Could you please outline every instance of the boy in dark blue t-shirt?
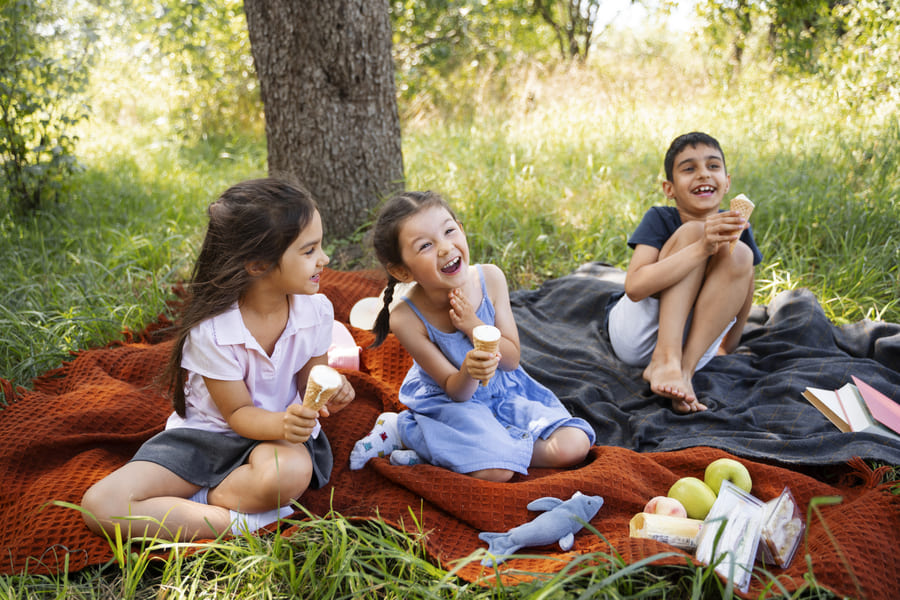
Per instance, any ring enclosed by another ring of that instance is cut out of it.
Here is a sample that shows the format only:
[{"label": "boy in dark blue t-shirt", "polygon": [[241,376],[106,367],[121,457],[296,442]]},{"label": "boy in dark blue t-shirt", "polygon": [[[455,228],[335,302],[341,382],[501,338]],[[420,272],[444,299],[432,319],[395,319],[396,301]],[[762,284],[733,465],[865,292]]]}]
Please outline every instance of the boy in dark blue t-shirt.
[{"label": "boy in dark blue t-shirt", "polygon": [[[692,386],[692,375],[716,355],[730,353],[736,349],[752,303],[754,288],[754,268],[762,259],[746,220],[736,212],[719,210],[730,185],[723,152],[717,140],[705,133],[693,132],[675,138],[666,154],[664,192],[676,205],[650,208],[627,243],[634,249],[625,280],[625,295],[610,308],[608,327],[611,343],[618,358],[629,365],[645,367],[643,374],[654,393],[671,399],[673,411],[685,413],[707,409],[698,400]],[[736,238],[740,240],[732,251],[728,245]]]}]

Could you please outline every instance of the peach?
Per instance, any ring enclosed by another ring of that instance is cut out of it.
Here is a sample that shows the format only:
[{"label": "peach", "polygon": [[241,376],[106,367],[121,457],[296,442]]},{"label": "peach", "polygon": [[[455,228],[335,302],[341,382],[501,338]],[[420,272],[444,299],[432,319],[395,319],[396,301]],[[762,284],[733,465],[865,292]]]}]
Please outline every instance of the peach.
[{"label": "peach", "polygon": [[683,504],[678,500],[674,498],[666,496],[657,496],[649,500],[645,506],[643,512],[653,514],[658,514],[684,518],[687,518],[687,512]]}]

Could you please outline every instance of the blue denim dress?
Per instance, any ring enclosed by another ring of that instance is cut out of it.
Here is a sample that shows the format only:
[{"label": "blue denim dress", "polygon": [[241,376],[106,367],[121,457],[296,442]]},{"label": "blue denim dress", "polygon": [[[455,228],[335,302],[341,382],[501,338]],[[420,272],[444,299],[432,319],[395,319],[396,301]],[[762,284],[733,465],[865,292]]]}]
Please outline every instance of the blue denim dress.
[{"label": "blue denim dress", "polygon": [[[470,400],[456,403],[415,361],[400,387],[399,400],[409,408],[399,414],[398,427],[403,444],[417,453],[423,461],[461,473],[485,469],[505,469],[526,474],[532,458],[534,440],[545,439],[561,426],[575,427],[585,431],[593,445],[595,438],[594,430],[585,419],[573,417],[553,393],[528,375],[521,366],[512,371],[497,370],[487,386],[479,386]],[[457,369],[474,345],[463,332],[445,333],[433,327],[409,299],[403,298],[425,324],[429,337]],[[487,294],[483,272],[479,264],[478,268],[483,298],[475,313],[484,323],[494,325],[495,310]]]}]

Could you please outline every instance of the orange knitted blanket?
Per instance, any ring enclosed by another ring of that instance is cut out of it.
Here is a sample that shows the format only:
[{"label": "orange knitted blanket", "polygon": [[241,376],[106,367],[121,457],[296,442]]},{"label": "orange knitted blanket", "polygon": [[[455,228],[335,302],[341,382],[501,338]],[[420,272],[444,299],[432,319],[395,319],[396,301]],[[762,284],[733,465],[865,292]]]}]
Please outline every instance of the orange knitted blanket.
[{"label": "orange knitted blanket", "polygon": [[[426,535],[427,550],[446,569],[486,544],[477,538],[480,531],[504,531],[536,517],[525,508],[530,501],[547,495],[567,500],[575,491],[604,497],[605,503],[591,523],[603,538],[585,529],[576,535],[574,549],[565,553],[557,546],[522,549],[554,559],[594,552],[619,555],[628,563],[675,549],[659,542],[628,538],[628,522],[650,497],[663,494],[678,477],[701,474],[709,462],[728,453],[707,447],[643,454],[619,447],[595,446],[584,466],[567,470],[536,469],[505,484],[483,482],[428,465],[398,467],[379,457],[357,472],[348,469],[349,455],[355,441],[367,435],[380,411],[401,409],[396,392],[412,361],[391,335],[381,348],[362,351],[360,371],[344,371],[357,391],[357,400],[343,411],[322,421],[335,453],[335,469],[329,486],[303,495],[300,502],[314,514],[325,515],[332,509],[346,517],[378,517],[398,525],[410,524],[410,509]],[[161,429],[171,408],[149,384],[160,371],[170,349],[164,319],[144,332],[103,348],[80,352],[71,362],[35,380],[33,391],[16,390],[14,401],[0,412],[0,573],[74,571],[111,559],[108,542],[90,533],[77,511],[51,504],[54,500],[77,503],[88,486],[128,460],[143,441]],[[843,496],[843,504],[823,507],[809,522],[808,535],[788,570],[771,569],[788,592],[804,586],[808,553],[816,581],[840,595],[885,599],[897,593],[900,558],[895,551],[900,532],[900,500],[877,482],[881,478],[860,461],[842,470],[843,477],[823,482],[812,469],[805,473],[741,458],[754,479],[754,495],[768,501],[788,486],[803,508],[816,496]],[[326,271],[321,289],[333,301],[336,319],[347,324],[350,308],[360,298],[377,295],[385,282],[377,273]],[[501,566],[501,572],[553,572],[562,568],[564,560],[511,559]],[[472,560],[458,572],[468,582],[493,577],[493,571]],[[367,348],[372,333],[349,327],[360,347]],[[758,597],[766,583],[755,578],[749,594]],[[684,553],[668,563],[690,560]],[[506,583],[515,582],[515,575],[506,574]],[[4,381],[7,398],[13,392]]]}]

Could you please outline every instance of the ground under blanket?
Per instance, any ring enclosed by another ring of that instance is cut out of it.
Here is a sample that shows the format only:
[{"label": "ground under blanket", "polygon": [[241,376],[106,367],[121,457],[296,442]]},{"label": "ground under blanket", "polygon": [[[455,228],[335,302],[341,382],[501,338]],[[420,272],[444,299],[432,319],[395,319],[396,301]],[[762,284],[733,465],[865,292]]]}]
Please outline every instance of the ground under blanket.
[{"label": "ground under blanket", "polygon": [[[628,521],[652,495],[663,494],[678,477],[701,474],[710,460],[732,454],[714,447],[717,426],[730,439],[738,426],[724,419],[707,423],[699,432],[684,418],[642,433],[650,440],[669,439],[666,449],[633,442],[629,436],[651,417],[634,414],[635,421],[616,437],[598,416],[630,410],[617,395],[602,399],[612,384],[582,376],[598,366],[584,358],[581,368],[564,370],[564,375],[584,386],[584,402],[573,402],[572,386],[558,385],[569,406],[588,417],[603,435],[583,466],[567,470],[537,469],[506,484],[484,483],[431,466],[397,467],[377,458],[360,471],[349,471],[348,458],[354,442],[368,433],[376,416],[385,409],[399,409],[396,392],[411,360],[391,336],[382,348],[362,352],[360,371],[345,371],[357,391],[357,400],[345,410],[322,421],[335,452],[336,467],[330,485],[304,495],[301,503],[315,514],[326,515],[331,509],[347,517],[378,517],[413,527],[411,512],[425,533],[428,552],[447,569],[486,545],[476,537],[480,531],[503,531],[537,516],[526,509],[527,502],[545,496],[568,498],[576,491],[605,497],[605,503],[591,523],[604,537],[582,530],[569,553],[554,546],[527,550],[547,557],[510,560],[501,567],[502,578],[512,582],[524,572],[555,572],[575,555],[594,552],[620,555],[627,563],[674,550],[665,544],[628,538]],[[77,503],[87,486],[128,460],[143,441],[161,429],[170,407],[150,385],[170,350],[166,331],[154,327],[119,344],[80,353],[70,363],[36,380],[33,391],[19,390],[10,406],[0,413],[0,573],[51,572],[61,569],[76,570],[111,559],[110,545],[87,530],[76,510],[49,504],[53,500]],[[877,484],[879,477],[858,460],[844,465],[829,446],[857,443],[859,436],[841,435],[827,439],[826,421],[819,432],[830,452],[786,469],[793,458],[755,447],[755,460],[745,460],[754,481],[754,494],[763,499],[772,498],[788,485],[803,507],[815,496],[843,496],[843,504],[821,508],[821,518],[813,516],[801,554],[786,571],[772,570],[787,591],[803,587],[807,553],[817,581],[841,595],[875,598],[891,597],[899,582],[900,560],[892,550],[900,533],[900,500]],[[514,293],[527,367],[532,370],[541,347],[553,341],[528,324],[545,309],[562,340],[560,320],[582,296],[568,289],[566,302],[554,301],[548,310],[544,300],[558,288],[569,287],[568,277],[535,291]],[[336,318],[347,323],[350,307],[361,297],[376,295],[384,281],[374,273],[326,272],[322,289],[334,302]],[[663,402],[650,396],[639,376],[622,368],[606,372],[613,385],[634,387],[633,397],[662,409]],[[569,276],[584,280],[584,292],[599,308],[598,290],[607,284],[595,274]],[[471,560],[458,573],[468,581],[494,577],[494,572]],[[749,377],[763,378],[766,356],[747,357]],[[770,424],[817,418],[818,413],[787,411],[783,420],[771,415]],[[847,456],[879,457],[868,444],[846,448]],[[748,339],[765,338],[765,323],[748,327]],[[350,328],[361,347],[372,340],[371,333]],[[571,324],[569,334],[582,335],[582,321]],[[824,463],[835,476],[826,478],[816,467]],[[765,583],[755,580],[750,594],[758,595]],[[688,555],[676,553],[668,562],[685,561]],[[877,388],[898,381],[873,379]],[[748,457],[743,444],[730,452]],[[539,373],[548,384],[564,381]],[[685,424],[681,442],[676,424]],[[787,369],[780,359],[771,368]]]}]

